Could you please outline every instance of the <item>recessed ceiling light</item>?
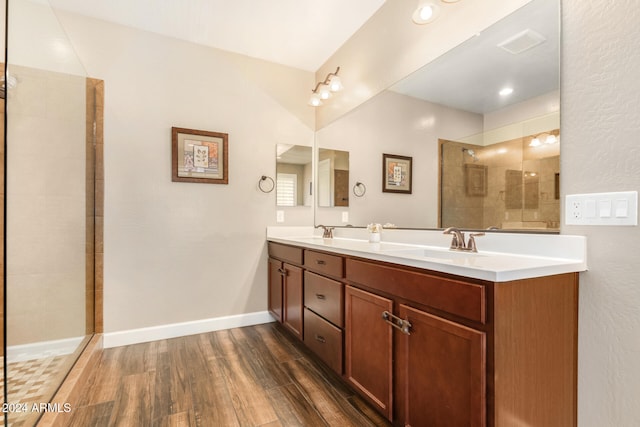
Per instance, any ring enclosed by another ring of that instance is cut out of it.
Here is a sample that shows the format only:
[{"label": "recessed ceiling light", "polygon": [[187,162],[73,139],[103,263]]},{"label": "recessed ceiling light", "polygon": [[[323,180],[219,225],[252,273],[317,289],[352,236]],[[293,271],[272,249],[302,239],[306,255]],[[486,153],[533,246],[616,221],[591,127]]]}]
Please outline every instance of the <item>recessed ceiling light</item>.
[{"label": "recessed ceiling light", "polygon": [[437,5],[429,1],[421,0],[418,6],[414,12],[412,16],[413,22],[417,24],[425,24],[429,23],[433,21],[437,18],[439,10]]},{"label": "recessed ceiling light", "polygon": [[502,96],[507,96],[513,93],[513,88],[509,87],[504,87],[506,88],[501,89],[499,93]]}]

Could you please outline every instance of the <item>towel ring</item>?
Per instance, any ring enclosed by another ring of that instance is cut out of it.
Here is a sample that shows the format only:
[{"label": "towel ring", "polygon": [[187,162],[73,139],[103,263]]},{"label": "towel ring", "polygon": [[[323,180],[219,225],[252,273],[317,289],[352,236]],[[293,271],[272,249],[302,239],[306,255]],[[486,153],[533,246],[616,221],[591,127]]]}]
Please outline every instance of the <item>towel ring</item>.
[{"label": "towel ring", "polygon": [[[275,187],[275,184],[274,179],[268,176],[262,175],[261,178],[258,183],[258,186],[261,191],[265,193],[269,193],[272,192]],[[269,184],[265,190],[265,182],[270,183],[270,186]]]},{"label": "towel ring", "polygon": [[356,182],[353,188],[353,192],[356,197],[361,197],[365,195],[366,191],[366,185],[361,182]]}]

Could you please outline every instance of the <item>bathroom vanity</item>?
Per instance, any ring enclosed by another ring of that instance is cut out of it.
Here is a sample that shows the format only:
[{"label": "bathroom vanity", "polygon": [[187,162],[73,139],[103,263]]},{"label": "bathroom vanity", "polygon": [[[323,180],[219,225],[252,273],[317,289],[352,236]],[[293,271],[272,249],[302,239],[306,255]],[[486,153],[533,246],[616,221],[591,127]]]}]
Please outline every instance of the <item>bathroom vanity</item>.
[{"label": "bathroom vanity", "polygon": [[293,237],[275,237],[269,239],[269,311],[289,330],[395,425],[460,426],[576,426],[578,273],[586,269],[585,259],[548,257],[481,251],[477,254],[448,251],[446,247],[397,242],[369,243],[363,239],[344,238],[324,239],[315,236]]}]

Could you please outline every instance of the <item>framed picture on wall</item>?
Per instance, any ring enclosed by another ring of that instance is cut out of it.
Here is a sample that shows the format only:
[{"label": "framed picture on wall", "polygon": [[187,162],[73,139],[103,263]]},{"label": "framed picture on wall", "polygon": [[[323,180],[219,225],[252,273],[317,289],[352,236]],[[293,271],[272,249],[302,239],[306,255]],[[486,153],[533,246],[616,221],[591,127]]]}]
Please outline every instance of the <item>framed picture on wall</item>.
[{"label": "framed picture on wall", "polygon": [[177,182],[207,183],[218,184],[228,184],[228,133],[223,133],[206,131],[172,127],[172,181]]},{"label": "framed picture on wall", "polygon": [[388,154],[383,154],[383,192],[411,194],[412,192],[412,157],[403,156]]}]

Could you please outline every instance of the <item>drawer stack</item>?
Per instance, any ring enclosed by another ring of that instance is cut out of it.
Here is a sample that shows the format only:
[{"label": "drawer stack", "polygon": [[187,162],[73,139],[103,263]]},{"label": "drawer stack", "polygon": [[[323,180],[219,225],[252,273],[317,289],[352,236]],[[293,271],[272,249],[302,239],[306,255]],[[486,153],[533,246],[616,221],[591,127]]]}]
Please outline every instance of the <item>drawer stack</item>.
[{"label": "drawer stack", "polygon": [[338,374],[343,375],[344,321],[344,285],[341,281],[344,277],[344,257],[332,255],[321,252],[269,242],[269,309],[273,316],[304,342],[306,346]]},{"label": "drawer stack", "polygon": [[343,374],[343,338],[344,316],[344,284],[338,280],[344,276],[344,262],[342,257],[305,249],[304,254],[304,281],[305,285],[304,300],[304,318],[305,330],[304,343],[329,366],[339,374]]}]

